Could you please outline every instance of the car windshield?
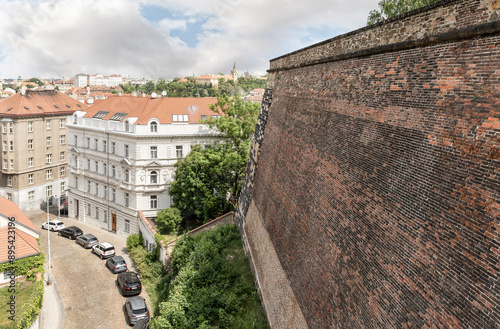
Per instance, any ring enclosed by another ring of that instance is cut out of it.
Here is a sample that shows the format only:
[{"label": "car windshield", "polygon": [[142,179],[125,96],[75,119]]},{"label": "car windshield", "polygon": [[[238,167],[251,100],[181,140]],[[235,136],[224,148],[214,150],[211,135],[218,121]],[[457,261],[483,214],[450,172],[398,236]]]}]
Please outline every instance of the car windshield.
[{"label": "car windshield", "polygon": [[143,308],[139,309],[133,310],[133,314],[142,314],[147,312],[147,309],[146,308]]},{"label": "car windshield", "polygon": [[121,260],[117,261],[114,263],[117,265],[124,265],[125,263],[125,261]]},{"label": "car windshield", "polygon": [[97,241],[97,238],[89,238],[88,240],[89,242],[93,242]]}]

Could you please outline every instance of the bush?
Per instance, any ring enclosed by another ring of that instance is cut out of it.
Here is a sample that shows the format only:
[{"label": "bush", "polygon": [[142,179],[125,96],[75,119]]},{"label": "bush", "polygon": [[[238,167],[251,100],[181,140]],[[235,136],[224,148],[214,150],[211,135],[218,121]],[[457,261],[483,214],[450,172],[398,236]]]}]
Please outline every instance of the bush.
[{"label": "bush", "polygon": [[177,208],[171,207],[158,211],[156,221],[157,226],[161,234],[169,234],[174,231],[178,231],[181,223],[183,219],[180,210]]},{"label": "bush", "polygon": [[129,252],[134,248],[143,244],[143,236],[137,233],[132,233],[127,237],[126,244],[127,249]]}]

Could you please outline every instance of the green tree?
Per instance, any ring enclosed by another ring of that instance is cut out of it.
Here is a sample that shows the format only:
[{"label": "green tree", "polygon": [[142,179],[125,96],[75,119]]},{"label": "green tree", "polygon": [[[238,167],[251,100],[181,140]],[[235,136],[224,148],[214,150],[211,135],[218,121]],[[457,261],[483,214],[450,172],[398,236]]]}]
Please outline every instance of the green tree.
[{"label": "green tree", "polygon": [[217,103],[211,105],[211,109],[221,116],[217,118],[213,117],[202,121],[220,132],[221,136],[225,138],[224,144],[214,145],[207,149],[197,146],[193,147],[189,155],[185,158],[178,161],[175,166],[176,170],[175,179],[169,192],[173,199],[175,207],[179,208],[184,216],[195,215],[206,222],[231,209],[232,205],[225,197],[228,192],[235,200],[239,195],[245,173],[250,149],[250,142],[254,132],[259,110],[259,104],[244,102],[240,97],[230,98],[226,95],[218,97]]},{"label": "green tree", "polygon": [[440,0],[381,0],[378,4],[379,10],[371,10],[368,17],[367,21],[367,25],[371,25],[385,20],[415,9],[416,9],[436,2]]},{"label": "green tree", "polygon": [[183,219],[180,210],[177,208],[171,207],[164,209],[160,210],[157,214],[156,223],[161,234],[169,234],[174,231],[177,231]]}]

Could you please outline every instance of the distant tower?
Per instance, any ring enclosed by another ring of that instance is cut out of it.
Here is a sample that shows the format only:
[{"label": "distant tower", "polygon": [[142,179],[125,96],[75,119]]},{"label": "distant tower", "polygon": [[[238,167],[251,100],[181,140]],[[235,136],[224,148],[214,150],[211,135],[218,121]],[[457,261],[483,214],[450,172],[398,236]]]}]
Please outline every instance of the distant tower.
[{"label": "distant tower", "polygon": [[18,75],[17,84],[18,88],[20,85],[21,87],[22,81],[21,75]]},{"label": "distant tower", "polygon": [[233,69],[231,71],[230,75],[230,79],[232,80],[236,83],[238,79],[237,71],[235,62],[234,61]]}]

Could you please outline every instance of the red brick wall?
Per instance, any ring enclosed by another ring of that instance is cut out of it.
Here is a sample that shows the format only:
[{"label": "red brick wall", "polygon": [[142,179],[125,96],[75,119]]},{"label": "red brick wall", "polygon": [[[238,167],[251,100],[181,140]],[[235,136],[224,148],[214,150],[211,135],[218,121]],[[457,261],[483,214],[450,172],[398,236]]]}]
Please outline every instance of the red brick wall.
[{"label": "red brick wall", "polygon": [[[491,29],[465,38],[460,32],[446,41],[332,60],[313,65],[298,54],[293,55],[301,59],[291,67],[274,68],[267,93],[273,95],[262,117],[266,131],[256,138],[237,218],[245,239],[252,240],[252,232],[245,229],[246,203],[254,202],[309,328],[496,328],[500,322],[500,32]],[[494,1],[457,1],[455,5],[461,8],[474,6],[498,11]],[[272,305],[267,305],[268,313],[273,312]],[[479,10],[470,10],[472,16]]]}]

